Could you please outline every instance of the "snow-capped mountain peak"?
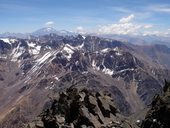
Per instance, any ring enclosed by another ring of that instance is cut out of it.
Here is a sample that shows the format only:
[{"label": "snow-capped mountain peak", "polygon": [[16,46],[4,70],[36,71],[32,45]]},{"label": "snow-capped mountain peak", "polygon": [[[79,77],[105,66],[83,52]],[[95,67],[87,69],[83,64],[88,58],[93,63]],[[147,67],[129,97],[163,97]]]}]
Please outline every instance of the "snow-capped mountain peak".
[{"label": "snow-capped mountain peak", "polygon": [[47,27],[39,29],[32,33],[32,35],[34,35],[39,36],[48,34],[53,33],[57,33],[57,30],[51,27]]}]

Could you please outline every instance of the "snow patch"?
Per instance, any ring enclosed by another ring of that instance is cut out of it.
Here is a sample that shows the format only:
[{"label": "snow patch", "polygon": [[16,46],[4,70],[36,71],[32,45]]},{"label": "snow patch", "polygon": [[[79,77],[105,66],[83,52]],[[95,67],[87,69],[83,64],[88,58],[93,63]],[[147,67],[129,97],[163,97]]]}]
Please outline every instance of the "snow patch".
[{"label": "snow patch", "polygon": [[74,47],[68,44],[67,43],[63,49],[64,50],[71,54],[72,54],[75,49]]},{"label": "snow patch", "polygon": [[29,80],[31,80],[31,77],[27,77],[25,81],[24,80],[24,84],[28,83]]},{"label": "snow patch", "polygon": [[99,54],[99,51],[95,51],[95,54]]},{"label": "snow patch", "polygon": [[12,43],[14,43],[18,40],[14,39],[10,39],[11,44]]},{"label": "snow patch", "polygon": [[157,119],[153,119],[153,122],[157,122]]},{"label": "snow patch", "polygon": [[117,56],[121,56],[123,54],[119,51],[121,50],[117,47],[116,46],[113,50],[115,51]]},{"label": "snow patch", "polygon": [[102,65],[104,68],[102,71],[104,73],[112,76],[114,71],[110,69],[105,67],[104,63],[104,59],[103,58]]},{"label": "snow patch", "polygon": [[68,60],[70,60],[72,56],[72,55],[74,52],[75,48],[68,44],[66,44],[61,52],[64,53],[65,52],[66,53],[65,56]]},{"label": "snow patch", "polygon": [[124,69],[117,72],[121,73],[127,71],[134,71],[136,69],[132,68],[130,69],[129,67],[128,69]]},{"label": "snow patch", "polygon": [[99,65],[97,68],[96,63],[93,59],[92,64],[93,69],[99,71],[100,69]]},{"label": "snow patch", "polygon": [[28,46],[30,47],[29,52],[30,54],[35,55],[36,55],[40,53],[41,46],[34,44],[36,43],[30,42],[32,43],[27,42]]},{"label": "snow patch", "polygon": [[53,84],[50,86],[45,87],[45,90],[49,90],[47,89],[51,90],[54,89],[55,85]]},{"label": "snow patch", "polygon": [[0,40],[4,41],[5,43],[9,43],[10,44],[15,43],[16,39],[3,38],[0,38]]},{"label": "snow patch", "polygon": [[29,49],[29,53],[33,55],[36,55],[40,53],[41,46],[37,46],[33,48],[31,48]]},{"label": "snow patch", "polygon": [[30,43],[27,42],[27,43],[29,47],[33,47],[34,48],[36,44],[32,42]]},{"label": "snow patch", "polygon": [[25,51],[26,50],[22,47],[21,47],[18,45],[16,49],[15,47],[12,51],[11,55],[12,59],[10,60],[14,61],[18,61],[17,60]]},{"label": "snow patch", "polygon": [[116,52],[117,57],[118,56],[119,56],[123,55],[119,52]]},{"label": "snow patch", "polygon": [[49,32],[53,29],[49,27],[45,30],[47,30]]},{"label": "snow patch", "polygon": [[37,61],[39,65],[45,62],[52,54],[51,52],[48,52],[46,53],[39,59]]},{"label": "snow patch", "polygon": [[136,65],[136,59],[133,55],[133,60]]},{"label": "snow patch", "polygon": [[11,44],[9,38],[1,38],[0,40],[5,41],[3,42],[7,43]]},{"label": "snow patch", "polygon": [[119,50],[118,46],[117,48],[116,46],[113,50],[118,52]]},{"label": "snow patch", "polygon": [[53,85],[49,88],[50,90],[54,89],[55,85]]},{"label": "snow patch", "polygon": [[7,56],[6,55],[2,55],[1,57],[0,55],[0,59],[7,59]]},{"label": "snow patch", "polygon": [[75,63],[76,67],[79,63],[79,61],[76,61]]},{"label": "snow patch", "polygon": [[[102,72],[104,73],[112,76],[114,72],[114,71],[105,67],[103,63],[104,70],[103,68]],[[92,64],[93,69],[99,71],[100,69],[99,65],[97,68],[95,61],[93,59]]]},{"label": "snow patch", "polygon": [[85,36],[81,36],[84,38],[82,39],[86,39],[86,37]]},{"label": "snow patch", "polygon": [[106,48],[100,51],[103,53],[107,53],[110,49],[111,48]]},{"label": "snow patch", "polygon": [[95,67],[96,67],[95,61],[93,59],[92,64],[93,69]]},{"label": "snow patch", "polygon": [[88,74],[88,71],[83,71],[82,74]]},{"label": "snow patch", "polygon": [[114,71],[105,67],[102,71],[103,72],[106,74],[111,75],[112,76]]},{"label": "snow patch", "polygon": [[54,80],[60,81],[58,77],[53,77],[56,79]]},{"label": "snow patch", "polygon": [[82,44],[76,47],[75,48],[79,50],[83,48],[84,46],[84,41]]},{"label": "snow patch", "polygon": [[[39,69],[43,67],[43,65],[44,65],[48,62],[49,62],[54,58],[49,58],[53,55],[55,55],[59,52],[55,51],[50,51],[46,53],[42,56],[42,57],[36,60],[35,64],[31,69],[29,72],[31,74],[35,72]],[[49,61],[49,59],[50,59],[50,60]]]},{"label": "snow patch", "polygon": [[142,121],[138,120],[137,119],[136,123],[140,123]]},{"label": "snow patch", "polygon": [[51,50],[52,48],[50,46],[46,46],[45,48]]},{"label": "snow patch", "polygon": [[45,87],[45,91],[46,90],[50,87],[46,86],[48,87]]},{"label": "snow patch", "polygon": [[37,45],[36,48],[39,52],[41,50],[41,46]]}]

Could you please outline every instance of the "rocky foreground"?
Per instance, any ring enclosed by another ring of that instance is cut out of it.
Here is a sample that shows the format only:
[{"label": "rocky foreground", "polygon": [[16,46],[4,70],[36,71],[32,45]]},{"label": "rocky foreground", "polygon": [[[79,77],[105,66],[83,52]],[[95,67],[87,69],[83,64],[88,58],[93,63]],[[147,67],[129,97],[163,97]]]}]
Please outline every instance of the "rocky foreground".
[{"label": "rocky foreground", "polygon": [[91,92],[86,89],[82,89],[80,90],[76,88],[72,87],[66,90],[66,92],[62,92],[57,96],[45,105],[43,112],[31,123],[30,123],[25,127],[28,128],[132,128],[132,126],[124,117],[120,115],[118,109],[117,111],[116,106],[110,95],[111,94],[105,93],[100,92],[94,93]]},{"label": "rocky foreground", "polygon": [[166,82],[163,90],[164,92],[163,94],[155,96],[152,102],[151,107],[146,116],[144,120],[140,120],[134,121],[130,120],[130,118],[126,118],[120,114],[117,108],[115,103],[108,92],[93,92],[86,89],[79,89],[75,87],[71,87],[57,95],[48,102],[46,104],[42,113],[33,121],[25,126],[25,128],[169,128],[170,124],[170,83]]}]

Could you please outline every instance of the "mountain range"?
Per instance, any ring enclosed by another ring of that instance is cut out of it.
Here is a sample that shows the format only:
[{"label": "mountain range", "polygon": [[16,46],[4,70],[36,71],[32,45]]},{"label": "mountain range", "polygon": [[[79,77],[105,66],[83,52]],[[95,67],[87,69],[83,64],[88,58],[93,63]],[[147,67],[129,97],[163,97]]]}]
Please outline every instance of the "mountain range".
[{"label": "mountain range", "polygon": [[[90,33],[86,33],[83,35],[87,35],[100,36],[98,37],[113,39],[125,42],[131,43],[137,45],[147,45],[158,44],[162,44],[167,46],[170,47],[170,37],[168,36],[149,35],[127,35],[119,34],[121,35],[115,34],[104,34]],[[62,36],[75,36],[79,34],[78,32],[69,31],[65,30],[56,30],[55,28],[51,27],[46,27],[42,28],[30,33],[12,33],[8,32],[0,34],[0,37],[3,38],[14,37],[26,39],[30,38],[30,36],[37,36],[35,37],[51,34],[51,33],[56,34]]]},{"label": "mountain range", "polygon": [[83,35],[72,33],[65,31],[60,32],[60,35],[54,28],[36,30],[36,32],[28,38],[20,38],[16,37],[0,38],[0,92],[0,115],[1,127],[5,128],[15,128],[22,127],[27,123],[33,120],[44,108],[44,104],[47,104],[48,100],[55,95],[72,87],[76,87],[80,89],[87,88],[92,92],[96,93],[101,91],[108,92],[110,97],[113,99],[116,108],[124,117],[140,111],[150,104],[155,94],[161,94],[165,79],[169,79],[170,75],[170,62],[169,58],[170,54],[170,49],[165,45],[156,44],[148,45],[139,45],[109,38],[90,35]]},{"label": "mountain range", "polygon": [[64,36],[69,35],[67,36],[71,35],[75,35],[79,33],[69,31],[63,30],[58,31],[52,27],[45,27],[40,29],[39,29],[31,33],[12,33],[8,32],[0,34],[0,37],[3,38],[14,37],[26,39],[30,38],[30,36],[41,36],[50,34],[54,33],[52,34],[57,34],[61,36]]}]

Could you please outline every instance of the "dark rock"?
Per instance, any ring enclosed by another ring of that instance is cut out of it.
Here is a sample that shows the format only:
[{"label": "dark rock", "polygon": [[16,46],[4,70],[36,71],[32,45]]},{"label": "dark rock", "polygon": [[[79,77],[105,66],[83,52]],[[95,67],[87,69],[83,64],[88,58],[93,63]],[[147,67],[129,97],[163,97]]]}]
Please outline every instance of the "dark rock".
[{"label": "dark rock", "polygon": [[145,119],[142,124],[141,128],[168,128],[170,125],[170,82],[165,81],[165,85],[163,89],[164,91],[165,92],[161,95],[156,95],[153,99],[151,106],[151,108],[148,112],[145,118]]},{"label": "dark rock", "polygon": [[8,50],[10,50],[11,49],[11,45],[10,44],[5,42],[2,40],[0,40],[0,53],[2,54],[6,54]]},{"label": "dark rock", "polygon": [[4,79],[2,75],[0,73],[0,81],[4,81]]},{"label": "dark rock", "polygon": [[80,89],[72,87],[71,87],[66,90],[66,92],[61,92],[58,99],[53,99],[49,104],[49,101],[47,106],[46,104],[46,109],[40,114],[36,121],[34,121],[28,125],[30,128],[60,128],[58,127],[65,128],[99,128],[103,127],[110,128],[114,127],[117,128],[122,128],[121,124],[114,122],[114,119],[118,118],[120,118],[116,116],[116,113],[118,113],[117,109],[116,109],[113,101],[109,94],[104,94],[101,92],[95,93],[90,91],[86,89]]}]

